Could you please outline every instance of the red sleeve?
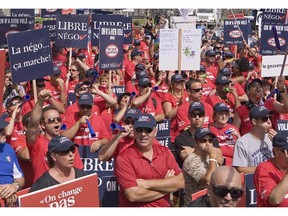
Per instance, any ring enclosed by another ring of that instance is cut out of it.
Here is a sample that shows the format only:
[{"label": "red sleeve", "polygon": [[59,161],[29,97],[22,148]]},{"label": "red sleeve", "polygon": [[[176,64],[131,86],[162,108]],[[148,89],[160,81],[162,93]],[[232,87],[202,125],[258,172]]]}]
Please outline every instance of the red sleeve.
[{"label": "red sleeve", "polygon": [[188,115],[188,111],[190,103],[191,102],[186,102],[184,103],[178,108],[176,116],[176,119],[178,126],[179,131],[181,131],[185,129],[186,127],[190,125],[190,121]]}]

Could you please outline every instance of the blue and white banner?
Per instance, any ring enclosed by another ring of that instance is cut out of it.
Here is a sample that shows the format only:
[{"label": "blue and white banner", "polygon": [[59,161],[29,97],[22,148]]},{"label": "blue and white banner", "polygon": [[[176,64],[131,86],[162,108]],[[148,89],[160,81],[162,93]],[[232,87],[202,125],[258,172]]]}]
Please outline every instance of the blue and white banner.
[{"label": "blue and white banner", "polygon": [[38,29],[21,32],[12,34],[8,34],[7,40],[8,44],[9,52],[10,67],[12,72],[12,79],[13,83],[18,83],[35,79],[41,78],[51,74],[53,70],[52,61],[52,56],[50,44],[49,34],[49,30],[46,28],[42,29]]},{"label": "blue and white banner", "polygon": [[[243,42],[242,33],[245,40],[248,41],[248,35],[251,34],[251,27],[250,20],[248,19],[240,19],[234,20],[228,19],[230,20],[224,20],[224,44],[227,45],[236,45],[243,44]],[[239,28],[240,28],[241,31],[239,31]]]},{"label": "blue and white banner", "polygon": [[118,98],[121,94],[122,94],[126,92],[126,86],[113,86],[112,89],[113,93],[115,93]]},{"label": "blue and white banner", "polygon": [[274,24],[262,23],[261,28],[262,26],[261,33],[260,54],[263,55],[276,55],[276,51],[277,51],[275,40],[272,29],[273,25],[276,28],[280,46],[281,50],[284,51],[286,50],[288,39],[288,24]]},{"label": "blue and white banner", "polygon": [[58,47],[81,48],[87,48],[88,44],[88,16],[86,15],[58,15],[56,19],[56,34],[55,45]]},{"label": "blue and white banner", "polygon": [[56,18],[57,16],[62,14],[62,9],[41,9],[41,17],[44,18]]},{"label": "blue and white banner", "polygon": [[7,42],[7,35],[10,34],[28,30],[30,28],[29,24],[29,20],[28,17],[0,17],[0,48],[6,48],[8,47]]},{"label": "blue and white banner", "polygon": [[277,132],[283,131],[287,131],[287,135],[288,133],[288,120],[277,120]]},{"label": "blue and white banner", "polygon": [[49,33],[50,41],[54,42],[56,37],[56,20],[44,20],[42,26],[42,28],[47,28],[49,29]]},{"label": "blue and white banner", "polygon": [[99,59],[99,69],[102,70],[109,70],[120,69],[122,68],[123,56],[123,27],[121,26],[107,25],[102,25],[100,26],[99,39],[99,48],[100,52]]},{"label": "blue and white banner", "polygon": [[270,9],[264,9],[262,15],[262,23],[268,23],[273,24],[271,23],[278,24],[285,24],[286,19],[286,15],[287,9],[272,8]]}]

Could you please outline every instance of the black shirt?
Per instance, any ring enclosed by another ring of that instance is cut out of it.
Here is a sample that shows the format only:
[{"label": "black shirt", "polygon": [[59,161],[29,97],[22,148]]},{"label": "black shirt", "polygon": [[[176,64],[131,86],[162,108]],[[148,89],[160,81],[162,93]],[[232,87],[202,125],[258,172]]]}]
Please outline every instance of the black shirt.
[{"label": "black shirt", "polygon": [[[182,168],[183,161],[180,157],[179,154],[183,148],[183,146],[188,146],[194,148],[195,146],[195,142],[194,137],[191,133],[189,129],[187,129],[179,134],[175,139],[174,144],[175,144],[176,160],[179,166]],[[218,139],[216,138],[214,138],[213,141],[213,146],[220,149]]]},{"label": "black shirt", "polygon": [[188,207],[212,207],[210,203],[208,195],[207,194],[199,197],[195,200],[189,203]]},{"label": "black shirt", "polygon": [[[32,185],[29,191],[29,193],[32,192],[49,187],[55,185],[60,184],[60,182],[59,182],[52,177],[49,173],[49,171],[46,171],[42,176],[38,178],[36,182]],[[86,175],[88,174],[85,171],[75,168],[74,167],[75,171],[75,177],[76,179]]]}]

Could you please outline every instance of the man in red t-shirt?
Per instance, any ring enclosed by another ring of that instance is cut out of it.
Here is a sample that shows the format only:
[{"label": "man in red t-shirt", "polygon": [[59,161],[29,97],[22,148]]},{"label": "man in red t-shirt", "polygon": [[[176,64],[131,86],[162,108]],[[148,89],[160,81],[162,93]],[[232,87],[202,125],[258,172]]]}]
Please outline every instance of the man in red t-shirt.
[{"label": "man in red t-shirt", "polygon": [[184,187],[184,180],[182,172],[169,148],[160,145],[153,142],[157,132],[155,118],[150,114],[141,114],[134,124],[135,143],[130,147],[117,156],[114,169],[117,181],[120,185],[119,202],[119,207],[170,207],[170,193],[177,191]]},{"label": "man in red t-shirt", "polygon": [[257,194],[257,207],[288,207],[288,198],[287,200],[288,192],[288,187],[287,189],[288,181],[288,173],[287,175],[288,167],[288,146],[287,139],[288,141],[288,136],[286,131],[281,131],[276,134],[273,139],[273,148],[274,158],[264,162],[260,163],[256,168],[254,175],[254,183]]},{"label": "man in red t-shirt", "polygon": [[131,53],[131,60],[129,64],[128,63],[125,69],[125,73],[124,80],[125,84],[130,80],[135,79],[135,66],[140,63],[142,62],[142,56],[143,52],[139,51],[138,49],[134,49]]},{"label": "man in red t-shirt", "polygon": [[[32,163],[32,166],[35,174],[33,183],[49,169],[48,165],[46,162],[46,155],[48,148],[48,144],[52,137],[60,135],[61,129],[61,118],[59,113],[54,107],[50,106],[43,108],[44,101],[49,100],[52,96],[51,91],[43,89],[39,93],[38,100],[33,108],[31,113],[29,127],[28,125],[26,136],[26,140],[28,148]],[[83,164],[80,158],[78,150],[76,152],[74,164],[76,168],[83,169]],[[40,128],[44,131],[43,135],[38,134]]]},{"label": "man in red t-shirt", "polygon": [[102,118],[98,115],[92,112],[93,100],[92,95],[88,92],[87,92],[80,95],[77,103],[79,111],[74,113],[74,115],[70,115],[66,117],[65,121],[67,128],[62,134],[67,137],[77,144],[83,146],[91,146],[90,150],[92,154],[97,151],[101,145],[107,144],[110,137],[110,135],[108,134],[106,126]]}]

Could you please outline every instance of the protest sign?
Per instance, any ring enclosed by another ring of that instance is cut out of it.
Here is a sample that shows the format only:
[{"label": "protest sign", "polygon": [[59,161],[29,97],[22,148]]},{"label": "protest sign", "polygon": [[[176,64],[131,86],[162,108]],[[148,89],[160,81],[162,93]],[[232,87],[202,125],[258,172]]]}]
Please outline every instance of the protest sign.
[{"label": "protest sign", "polygon": [[[5,68],[6,56],[6,50],[2,49],[0,51],[0,86],[3,86],[4,87]],[[0,104],[3,104],[3,93],[5,92],[1,91],[0,94]],[[0,116],[2,116],[2,107],[0,110]]]},{"label": "protest sign", "polygon": [[[101,207],[107,206],[116,207],[118,206],[118,187],[115,187],[115,190],[111,189],[108,189],[109,185],[107,180],[113,177],[115,177],[114,172],[114,158],[109,161],[101,161],[99,158],[98,154],[100,150],[100,148],[97,152],[93,153],[90,152],[90,146],[79,146],[78,148],[80,156],[82,160],[84,167],[84,171],[90,174],[95,173],[97,173],[98,177],[99,194],[100,204]],[[104,199],[102,198],[109,196],[110,196],[110,200],[108,199]],[[115,203],[111,202],[115,200]]]},{"label": "protest sign", "polygon": [[98,177],[96,173],[85,176],[76,179],[43,189],[30,193],[23,195],[18,197],[20,207],[99,207]]},{"label": "protest sign", "polygon": [[123,16],[123,28],[124,44],[132,44],[133,39],[132,36],[132,17],[129,17]]},{"label": "protest sign", "polygon": [[49,32],[50,31],[46,28],[42,29],[38,29],[21,32],[19,33],[9,34],[7,38],[8,43],[9,53],[10,66],[12,73],[12,79],[13,83],[19,83],[25,81],[36,79],[46,76],[52,73],[53,69],[52,62],[52,57],[50,45]]},{"label": "protest sign", "polygon": [[246,200],[246,207],[256,207],[257,201],[257,195],[253,179],[254,175],[255,174],[245,174],[245,178]]},{"label": "protest sign", "polygon": [[[263,56],[262,61],[262,66],[261,77],[274,77],[279,76],[282,68],[284,57],[284,55],[277,55],[273,56]],[[287,76],[288,74],[288,68],[287,59],[284,67],[283,76]]]},{"label": "protest sign", "polygon": [[288,39],[288,25],[286,24],[274,24],[262,23],[261,36],[262,34],[261,39],[260,54],[263,55],[276,55],[276,46],[275,39],[273,34],[272,27],[275,26],[279,40],[280,47],[282,51],[286,50]]},{"label": "protest sign", "polygon": [[123,56],[123,27],[121,26],[106,25],[102,25],[100,26],[99,39],[99,48],[100,52],[99,59],[99,69],[102,70],[109,70],[120,69],[122,68]]},{"label": "protest sign", "polygon": [[[123,27],[126,29],[123,35],[128,33],[129,34],[129,28],[130,29],[132,30],[132,23],[130,28],[130,26],[130,24],[126,23],[126,27],[124,24],[123,26],[123,16],[121,15],[110,15],[96,14],[92,14],[92,23],[91,32],[92,36],[91,37],[91,42],[92,46],[99,46],[99,38],[100,26],[103,25],[109,25],[117,27]],[[128,39],[131,36],[129,35]],[[131,35],[132,38],[132,33]]]},{"label": "protest sign", "polygon": [[49,33],[50,41],[54,42],[56,37],[56,20],[44,20],[42,26],[43,28],[47,28],[49,29]]},{"label": "protest sign", "polygon": [[[179,70],[179,68],[182,70],[198,70],[200,66],[200,58],[201,36],[201,29],[195,29],[191,30],[185,29],[160,29],[160,36],[159,67],[160,70]],[[179,38],[179,31],[183,32]]]},{"label": "protest sign", "polygon": [[41,17],[44,18],[55,18],[58,16],[56,15],[61,15],[62,13],[62,9],[41,9]]},{"label": "protest sign", "polygon": [[239,19],[235,20],[224,20],[224,44],[227,45],[236,45],[243,44],[243,38],[247,41],[248,41],[248,36],[251,32],[251,29],[250,20],[246,19]]},{"label": "protest sign", "polygon": [[56,19],[56,34],[55,45],[58,47],[81,48],[87,48],[88,44],[88,16],[86,15],[58,15]]},{"label": "protest sign", "polygon": [[113,86],[112,88],[113,94],[114,92],[117,97],[118,97],[122,94],[126,92],[126,86]]},{"label": "protest sign", "polygon": [[35,10],[33,9],[10,9],[10,15],[13,17],[34,17],[35,15]]},{"label": "protest sign", "polygon": [[264,9],[262,15],[262,23],[267,23],[271,24],[272,23],[277,24],[281,24],[279,23],[285,24],[286,18],[286,13],[287,9],[272,8],[270,9]]},{"label": "protest sign", "polygon": [[283,131],[287,131],[288,134],[288,120],[277,120],[277,132]]},{"label": "protest sign", "polygon": [[29,24],[29,20],[28,17],[0,17],[0,48],[6,48],[8,47],[7,42],[7,35],[11,33],[14,33],[24,31],[29,29],[30,28]]},{"label": "protest sign", "polygon": [[181,29],[179,28],[186,29],[196,29],[196,17],[194,16],[181,17],[175,16],[171,16],[170,19],[171,28],[176,29]]}]

